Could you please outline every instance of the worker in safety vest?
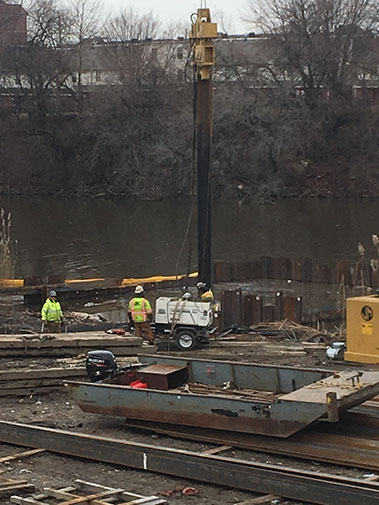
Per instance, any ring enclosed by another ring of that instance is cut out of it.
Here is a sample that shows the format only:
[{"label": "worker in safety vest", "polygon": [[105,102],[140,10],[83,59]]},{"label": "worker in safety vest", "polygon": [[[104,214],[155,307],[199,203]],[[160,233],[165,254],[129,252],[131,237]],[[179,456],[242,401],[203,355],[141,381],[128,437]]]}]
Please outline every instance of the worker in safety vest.
[{"label": "worker in safety vest", "polygon": [[203,301],[210,302],[214,300],[214,295],[211,289],[207,287],[206,283],[202,282],[197,282],[198,295],[202,302]]},{"label": "worker in safety vest", "polygon": [[60,303],[57,299],[57,293],[53,290],[49,291],[49,296],[46,300],[41,310],[42,326],[42,332],[60,333],[62,331],[63,315]]},{"label": "worker in safety vest", "polygon": [[137,337],[145,336],[149,343],[150,344],[154,344],[154,338],[150,323],[153,317],[152,312],[151,306],[148,300],[144,296],[144,290],[142,286],[138,285],[135,289],[136,296],[129,302],[128,310],[128,314],[130,322],[134,325],[135,329],[135,333]]}]

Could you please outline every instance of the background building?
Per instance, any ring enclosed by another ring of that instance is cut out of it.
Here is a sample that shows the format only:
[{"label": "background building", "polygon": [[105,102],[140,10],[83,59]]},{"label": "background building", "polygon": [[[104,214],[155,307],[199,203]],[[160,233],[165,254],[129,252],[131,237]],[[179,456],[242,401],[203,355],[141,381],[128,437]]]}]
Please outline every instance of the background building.
[{"label": "background building", "polygon": [[4,3],[6,2],[0,0],[0,46],[5,47],[11,45],[16,45],[25,44],[27,40],[27,12],[21,5]]}]

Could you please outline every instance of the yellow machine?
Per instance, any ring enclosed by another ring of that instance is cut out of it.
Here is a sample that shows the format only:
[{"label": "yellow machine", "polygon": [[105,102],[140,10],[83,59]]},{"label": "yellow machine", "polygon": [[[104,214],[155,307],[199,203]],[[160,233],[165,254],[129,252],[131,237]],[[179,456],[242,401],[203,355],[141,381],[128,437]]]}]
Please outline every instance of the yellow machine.
[{"label": "yellow machine", "polygon": [[192,25],[190,36],[190,40],[193,53],[193,62],[197,69],[198,74],[202,80],[209,80],[211,76],[211,71],[215,61],[215,49],[212,40],[218,38],[217,28],[217,24],[211,22],[210,10],[205,8],[206,9],[198,9],[196,20]]},{"label": "yellow machine", "polygon": [[379,363],[379,295],[356,297],[347,299],[346,314],[346,338],[347,350],[345,353],[345,360],[349,361],[365,363]]}]

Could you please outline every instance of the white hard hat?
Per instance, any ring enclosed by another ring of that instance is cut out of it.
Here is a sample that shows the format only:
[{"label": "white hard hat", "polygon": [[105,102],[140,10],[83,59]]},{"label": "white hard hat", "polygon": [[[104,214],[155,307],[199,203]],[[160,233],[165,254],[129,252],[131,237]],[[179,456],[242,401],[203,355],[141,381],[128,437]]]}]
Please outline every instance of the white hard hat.
[{"label": "white hard hat", "polygon": [[143,286],[139,285],[137,287],[136,285],[135,292],[134,290],[135,294],[139,294],[143,292],[144,291]]},{"label": "white hard hat", "polygon": [[56,297],[57,295],[56,291],[55,290],[51,290],[49,293],[49,296],[52,297]]},{"label": "white hard hat", "polygon": [[202,282],[198,282],[196,286],[197,286],[198,289],[203,288],[207,287],[206,286],[206,283]]}]

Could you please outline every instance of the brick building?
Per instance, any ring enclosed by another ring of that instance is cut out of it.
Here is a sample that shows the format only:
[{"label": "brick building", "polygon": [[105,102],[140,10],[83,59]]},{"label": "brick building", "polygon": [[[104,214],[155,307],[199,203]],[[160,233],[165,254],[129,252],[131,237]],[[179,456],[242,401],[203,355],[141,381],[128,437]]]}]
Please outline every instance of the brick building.
[{"label": "brick building", "polygon": [[27,12],[20,4],[10,4],[6,3],[2,0],[0,0],[0,46],[3,47],[15,45],[25,44],[27,40]]}]

